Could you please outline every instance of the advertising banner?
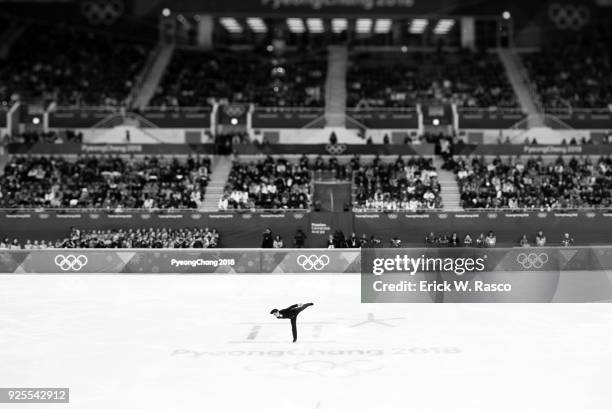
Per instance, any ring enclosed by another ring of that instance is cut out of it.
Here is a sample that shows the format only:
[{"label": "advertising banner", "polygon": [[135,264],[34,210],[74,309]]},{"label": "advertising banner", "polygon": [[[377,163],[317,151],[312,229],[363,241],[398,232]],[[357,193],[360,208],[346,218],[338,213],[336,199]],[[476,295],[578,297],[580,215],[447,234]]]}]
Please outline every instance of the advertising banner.
[{"label": "advertising banner", "polygon": [[360,268],[360,254],[358,250],[337,251],[331,250],[267,250],[169,249],[159,250],[147,249],[143,250],[131,249],[127,250],[105,249],[55,249],[53,250],[36,250],[0,251],[0,273],[46,273],[121,273],[144,274],[242,274],[265,273],[277,274],[294,273],[358,273]]},{"label": "advertising banner", "polygon": [[334,145],[326,144],[250,144],[248,145],[239,145],[236,149],[239,155],[273,154],[282,155],[289,155],[287,154],[299,155],[303,154],[310,155],[380,155],[403,155],[405,156],[418,155],[424,156],[429,155],[434,155],[435,148],[433,144],[410,145],[398,144],[377,145],[355,144],[338,144]]},{"label": "advertising banner", "polygon": [[566,155],[608,155],[612,154],[612,145],[606,144],[572,145],[513,145],[509,144],[493,145],[459,144],[453,147],[454,154],[467,156],[472,155],[532,155],[536,156],[545,155],[553,156]]},{"label": "advertising banner", "polygon": [[59,144],[41,143],[30,145],[11,143],[8,147],[9,154],[27,154],[50,155],[64,154],[65,155],[78,155],[82,154],[93,155],[105,154],[122,155],[182,155],[215,154],[215,149],[214,144],[168,144],[164,143],[154,144],[92,144],[70,143]]},{"label": "advertising banner", "polygon": [[608,247],[582,247],[578,248],[453,249],[363,249],[361,261],[361,299],[363,303],[434,302],[454,303],[467,302],[588,302],[612,300],[612,250]]}]

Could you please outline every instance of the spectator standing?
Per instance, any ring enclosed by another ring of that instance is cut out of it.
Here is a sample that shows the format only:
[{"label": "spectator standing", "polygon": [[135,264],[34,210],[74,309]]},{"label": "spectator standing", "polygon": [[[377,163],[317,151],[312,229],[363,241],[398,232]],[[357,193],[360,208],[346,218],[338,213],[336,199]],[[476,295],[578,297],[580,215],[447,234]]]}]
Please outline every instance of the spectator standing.
[{"label": "spectator standing", "polygon": [[353,232],[350,237],[347,241],[346,246],[348,248],[359,248],[360,246],[360,242],[358,238],[357,237],[355,232]]},{"label": "spectator standing", "polygon": [[263,234],[262,244],[261,248],[273,248],[273,237],[272,232],[270,228],[266,228]]},{"label": "spectator standing", "polygon": [[284,244],[282,239],[280,235],[276,235],[274,238],[273,244],[273,248],[278,249],[284,248]]},{"label": "spectator standing", "polygon": [[546,236],[544,235],[542,231],[539,231],[536,236],[535,239],[535,243],[537,247],[542,247],[546,246],[547,242]]},{"label": "spectator standing", "polygon": [[298,229],[294,237],[294,246],[297,248],[303,248],[305,247],[306,235],[302,230],[303,229]]},{"label": "spectator standing", "polygon": [[471,247],[473,243],[473,241],[470,235],[468,234],[467,233],[463,241],[464,248],[465,247]]},{"label": "spectator standing", "polygon": [[493,231],[489,231],[485,239],[485,247],[490,248],[492,248],[496,246],[496,237]]},{"label": "spectator standing", "polygon": [[519,241],[519,246],[522,247],[530,247],[529,240],[528,240],[526,235],[523,235]]},{"label": "spectator standing", "polygon": [[569,247],[573,245],[574,241],[574,240],[570,235],[570,234],[566,232],[566,234],[565,232],[561,241],[561,245],[564,247]]},{"label": "spectator standing", "polygon": [[329,248],[335,248],[335,242],[334,237],[333,235],[329,235],[327,240],[326,247]]},{"label": "spectator standing", "polygon": [[369,244],[367,236],[365,233],[363,233],[359,241],[359,247],[364,248],[370,247],[369,246]]}]

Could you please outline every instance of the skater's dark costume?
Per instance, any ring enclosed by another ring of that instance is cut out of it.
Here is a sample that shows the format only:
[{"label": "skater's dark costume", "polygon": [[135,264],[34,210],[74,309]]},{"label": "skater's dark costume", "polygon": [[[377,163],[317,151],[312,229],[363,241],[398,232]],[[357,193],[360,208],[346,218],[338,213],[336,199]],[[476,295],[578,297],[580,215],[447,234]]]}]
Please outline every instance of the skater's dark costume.
[{"label": "skater's dark costume", "polygon": [[269,313],[275,315],[279,319],[290,319],[292,330],[293,338],[293,342],[297,342],[297,333],[296,320],[299,313],[308,307],[314,305],[313,303],[307,303],[305,304],[295,304],[285,309],[280,310],[274,309]]}]

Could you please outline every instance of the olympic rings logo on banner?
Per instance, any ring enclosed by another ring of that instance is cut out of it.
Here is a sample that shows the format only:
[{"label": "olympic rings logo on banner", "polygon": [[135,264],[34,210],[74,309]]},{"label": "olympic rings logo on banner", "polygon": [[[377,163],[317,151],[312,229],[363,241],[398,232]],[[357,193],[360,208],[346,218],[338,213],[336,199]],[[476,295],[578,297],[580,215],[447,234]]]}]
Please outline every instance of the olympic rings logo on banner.
[{"label": "olympic rings logo on banner", "polygon": [[114,23],[117,19],[123,15],[124,9],[124,4],[123,0],[86,0],[81,3],[81,11],[83,15],[91,24],[96,25],[101,24],[110,25]]},{"label": "olympic rings logo on banner", "polygon": [[348,147],[344,144],[328,144],[325,149],[329,154],[334,155],[340,155],[346,152],[347,148]]},{"label": "olympic rings logo on banner", "polygon": [[529,269],[532,268],[539,269],[543,267],[547,263],[549,259],[548,255],[545,253],[531,253],[527,254],[525,253],[521,253],[517,255],[516,261],[525,269]]},{"label": "olympic rings logo on banner", "polygon": [[81,255],[77,256],[71,254],[66,256],[62,255],[57,255],[54,260],[56,266],[57,266],[63,271],[80,271],[88,263],[88,259],[85,255]]},{"label": "olympic rings logo on banner", "polygon": [[307,255],[301,255],[297,257],[297,264],[302,267],[306,271],[312,271],[310,270],[320,271],[328,265],[330,261],[329,257],[326,255],[319,256],[315,255],[305,256]]},{"label": "olympic rings logo on banner", "polygon": [[588,7],[583,5],[574,5],[570,4],[562,5],[558,3],[554,3],[549,6],[548,13],[550,20],[554,22],[558,29],[563,30],[579,30],[589,23],[591,15],[591,13]]},{"label": "olympic rings logo on banner", "polygon": [[233,104],[229,105],[224,105],[222,109],[225,114],[226,115],[232,117],[238,117],[242,116],[246,113],[247,107],[244,105],[236,104]]}]

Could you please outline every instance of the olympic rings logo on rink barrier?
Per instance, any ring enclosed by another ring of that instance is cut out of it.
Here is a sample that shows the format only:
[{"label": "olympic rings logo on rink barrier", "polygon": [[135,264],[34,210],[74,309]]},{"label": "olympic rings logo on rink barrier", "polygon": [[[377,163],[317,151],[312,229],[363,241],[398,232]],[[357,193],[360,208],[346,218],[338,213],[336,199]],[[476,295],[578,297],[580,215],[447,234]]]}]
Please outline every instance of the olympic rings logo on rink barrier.
[{"label": "olympic rings logo on rink barrier", "polygon": [[81,255],[77,256],[71,254],[66,256],[62,255],[57,255],[54,260],[56,266],[57,266],[63,271],[80,271],[88,263],[88,259],[85,255]]},{"label": "olympic rings logo on rink barrier", "polygon": [[519,253],[516,258],[517,262],[525,269],[535,268],[536,269],[540,269],[548,262],[549,258],[546,253],[528,253],[530,254],[523,253]]},{"label": "olympic rings logo on rink barrier", "polygon": [[312,255],[308,256],[304,255],[297,256],[297,264],[302,267],[306,271],[313,271],[311,270],[320,271],[324,269],[330,262],[329,256],[325,255],[318,256],[316,255]]},{"label": "olympic rings logo on rink barrier", "polygon": [[579,30],[589,23],[591,15],[589,8],[583,5],[578,5],[580,6],[570,4],[562,5],[558,3],[554,3],[549,6],[548,13],[550,20],[554,22],[558,29],[563,30]]}]

